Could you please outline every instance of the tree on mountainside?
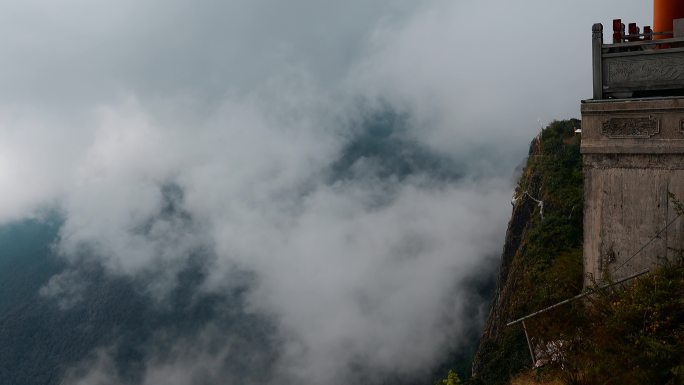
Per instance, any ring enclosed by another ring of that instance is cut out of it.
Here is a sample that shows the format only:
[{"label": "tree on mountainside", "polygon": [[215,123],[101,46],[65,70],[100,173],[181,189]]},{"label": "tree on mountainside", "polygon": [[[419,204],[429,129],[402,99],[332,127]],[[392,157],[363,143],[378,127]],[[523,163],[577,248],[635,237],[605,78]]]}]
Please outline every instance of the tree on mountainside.
[{"label": "tree on mountainside", "polygon": [[441,380],[436,383],[436,385],[458,385],[462,384],[462,383],[457,373],[452,370],[451,369],[448,373],[447,378]]}]

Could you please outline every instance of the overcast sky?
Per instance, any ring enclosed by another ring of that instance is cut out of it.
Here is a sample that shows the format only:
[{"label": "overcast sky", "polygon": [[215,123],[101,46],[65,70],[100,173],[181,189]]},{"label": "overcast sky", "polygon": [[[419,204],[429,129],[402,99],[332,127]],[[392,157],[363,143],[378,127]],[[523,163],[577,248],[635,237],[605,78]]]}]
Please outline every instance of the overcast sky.
[{"label": "overcast sky", "polygon": [[[446,349],[456,347],[463,329],[483,315],[464,312],[468,296],[451,295],[467,277],[494,271],[510,210],[514,168],[524,160],[529,142],[543,123],[579,116],[579,101],[591,96],[591,25],[599,21],[608,27],[613,18],[651,25],[651,2],[643,1],[376,0],[372,1],[261,0],[199,1],[8,0],[0,2],[0,224],[29,217],[56,207],[65,218],[58,247],[64,259],[76,265],[84,246],[112,274],[155,277],[148,294],[161,298],[174,285],[173,274],[192,251],[203,246],[216,255],[205,290],[225,290],[236,266],[259,277],[250,290],[249,311],[274,317],[286,347],[278,364],[280,376],[294,383],[336,383],[358,361],[381,372],[418,372],[430,366]],[[457,167],[460,178],[447,180],[424,169],[405,179],[379,177],[377,164],[360,158],[353,166],[355,178],[332,182],[327,174],[375,112],[388,110],[401,114],[404,124],[393,136]],[[163,188],[171,183],[184,191],[178,203],[193,221],[158,217],[165,198]],[[150,368],[150,378],[160,378],[164,365]],[[133,230],[143,223],[152,224],[145,234]]]}]

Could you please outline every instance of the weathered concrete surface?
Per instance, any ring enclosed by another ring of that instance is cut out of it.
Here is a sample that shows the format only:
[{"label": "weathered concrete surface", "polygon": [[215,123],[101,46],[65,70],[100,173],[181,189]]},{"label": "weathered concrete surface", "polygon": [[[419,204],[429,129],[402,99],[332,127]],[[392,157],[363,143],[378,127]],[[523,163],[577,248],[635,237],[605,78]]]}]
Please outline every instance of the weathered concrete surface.
[{"label": "weathered concrete surface", "polygon": [[660,262],[665,258],[674,258],[677,249],[684,249],[684,218],[677,219],[670,227],[640,252],[638,251],[676,216],[668,196],[669,191],[684,199],[684,97],[631,100],[610,100],[586,102],[582,104],[582,140],[581,149],[583,156],[585,205],[584,210],[584,253],[585,285],[590,284],[592,279],[601,280],[606,273],[615,279],[628,276]]}]

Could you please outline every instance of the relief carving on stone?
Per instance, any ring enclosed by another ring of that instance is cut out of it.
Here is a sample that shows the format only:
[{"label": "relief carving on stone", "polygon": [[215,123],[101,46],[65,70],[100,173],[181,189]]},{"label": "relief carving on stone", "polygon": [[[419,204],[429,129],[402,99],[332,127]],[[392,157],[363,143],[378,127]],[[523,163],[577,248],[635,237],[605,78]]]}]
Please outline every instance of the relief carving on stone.
[{"label": "relief carving on stone", "polygon": [[608,62],[608,79],[609,83],[627,83],[651,81],[672,81],[684,79],[684,60],[671,58],[664,59],[652,58],[645,58],[640,60],[633,59],[631,60],[616,60]]},{"label": "relief carving on stone", "polygon": [[652,116],[645,116],[643,117],[613,117],[603,122],[601,130],[601,134],[610,138],[648,138],[659,133],[660,129],[660,120]]}]

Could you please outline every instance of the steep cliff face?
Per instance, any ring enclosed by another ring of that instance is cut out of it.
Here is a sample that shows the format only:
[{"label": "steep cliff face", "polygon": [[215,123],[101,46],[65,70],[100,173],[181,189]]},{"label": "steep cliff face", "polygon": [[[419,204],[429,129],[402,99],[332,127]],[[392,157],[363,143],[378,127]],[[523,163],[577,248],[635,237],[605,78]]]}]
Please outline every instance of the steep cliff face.
[{"label": "steep cliff face", "polygon": [[[532,217],[540,206],[528,197],[523,199],[514,199],[513,204],[512,216],[507,229],[504,247],[501,258],[501,263],[497,280],[497,289],[491,306],[489,315],[483,328],[479,347],[473,362],[473,375],[477,376],[481,373],[483,368],[488,366],[488,360],[486,348],[493,342],[499,342],[505,331],[505,325],[511,317],[512,311],[510,304],[514,301],[516,280],[515,276],[520,274],[519,270],[511,273],[511,269],[515,256],[522,254],[522,242],[526,232],[532,224]],[[528,177],[530,181],[528,193],[539,196],[539,185],[540,175],[537,171]],[[516,362],[512,367],[513,371],[524,363],[526,357],[523,353],[522,357],[514,357]],[[531,144],[530,156],[538,155],[538,145],[536,141]]]},{"label": "steep cliff face", "polygon": [[[531,365],[530,358],[524,335],[520,326],[506,327],[507,322],[578,293],[582,285],[582,186],[581,157],[579,153],[579,137],[574,136],[574,129],[580,126],[580,122],[574,119],[552,123],[532,142],[528,160],[519,181],[513,200],[513,209],[506,236],[497,283],[497,288],[473,364],[474,381],[486,384],[505,384],[515,375]],[[537,328],[541,328],[545,320],[541,317],[530,324]],[[562,319],[564,309],[549,315]]]}]

